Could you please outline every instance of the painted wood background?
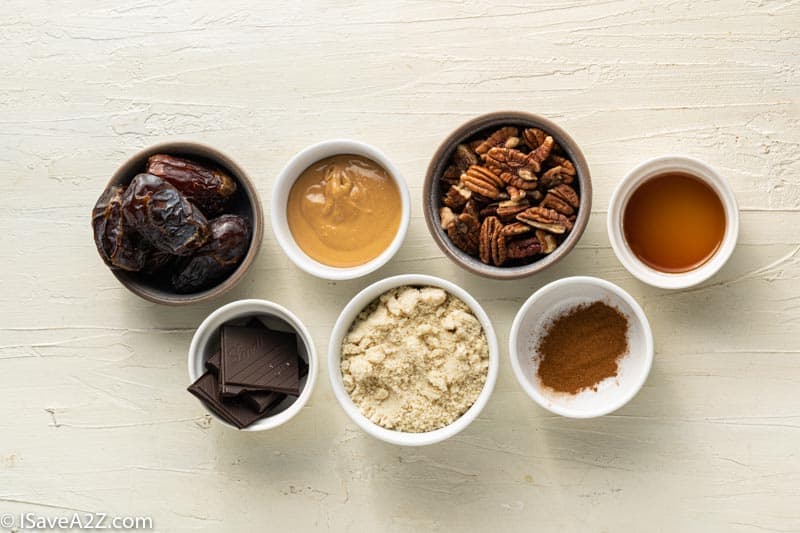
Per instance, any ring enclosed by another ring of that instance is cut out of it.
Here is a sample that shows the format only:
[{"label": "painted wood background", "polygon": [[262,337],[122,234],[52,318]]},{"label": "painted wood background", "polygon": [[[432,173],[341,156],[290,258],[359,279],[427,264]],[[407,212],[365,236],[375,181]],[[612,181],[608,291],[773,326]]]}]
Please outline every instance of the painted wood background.
[{"label": "painted wood background", "polygon": [[[157,531],[245,531],[260,527],[275,531],[513,531],[800,531],[800,276],[800,1],[630,1],[484,2],[418,1],[383,3],[134,0],[122,2],[4,0],[0,10],[0,513],[28,511],[54,517],[77,510],[153,516]],[[333,137],[351,137],[374,143],[392,157],[411,186],[414,203],[409,237],[394,261],[367,279],[333,284],[302,274],[281,254],[268,227],[258,262],[238,288],[217,302],[179,309],[150,305],[127,292],[104,267],[94,249],[89,229],[89,211],[113,170],[131,153],[165,139],[204,141],[232,155],[250,172],[266,200],[275,175],[290,156],[310,143]],[[450,441],[424,449],[401,449],[371,439],[350,423],[333,398],[324,363],[310,404],[290,424],[265,434],[236,433],[210,421],[187,387],[186,353],[193,330],[217,305],[245,297],[269,298],[292,309],[310,326],[323,359],[330,328],[344,303],[371,280],[406,272],[431,273],[455,281],[474,293],[494,320],[504,350],[499,381],[490,403],[475,424]],[[584,149],[595,183],[594,211],[586,235],[569,258],[547,273],[517,282],[491,282],[463,272],[442,256],[427,233],[421,211],[421,181],[430,156],[448,132],[472,116],[505,108],[542,113],[563,125]],[[616,282],[636,296],[653,323],[657,353],[651,377],[639,396],[617,414],[581,422],[552,416],[532,403],[514,380],[505,349],[511,318],[527,295],[550,280],[586,273]],[[645,158],[671,152],[694,155],[717,167],[733,183],[742,211],[741,239],[732,259],[718,276],[696,289],[666,293],[634,281],[613,256],[605,230],[606,207],[613,187],[625,172]]]}]

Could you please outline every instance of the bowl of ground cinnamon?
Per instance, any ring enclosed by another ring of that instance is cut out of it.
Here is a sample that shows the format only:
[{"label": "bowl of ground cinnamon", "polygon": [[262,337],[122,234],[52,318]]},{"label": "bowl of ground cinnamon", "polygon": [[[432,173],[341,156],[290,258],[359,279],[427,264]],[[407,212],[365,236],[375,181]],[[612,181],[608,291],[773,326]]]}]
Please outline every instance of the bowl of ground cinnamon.
[{"label": "bowl of ground cinnamon", "polygon": [[633,398],[643,386],[651,369],[654,352],[653,337],[647,318],[638,303],[624,290],[610,282],[592,277],[571,277],[555,281],[539,289],[522,306],[514,319],[509,338],[509,351],[513,370],[521,386],[534,401],[549,411],[566,417],[587,418],[601,416],[619,409]]}]

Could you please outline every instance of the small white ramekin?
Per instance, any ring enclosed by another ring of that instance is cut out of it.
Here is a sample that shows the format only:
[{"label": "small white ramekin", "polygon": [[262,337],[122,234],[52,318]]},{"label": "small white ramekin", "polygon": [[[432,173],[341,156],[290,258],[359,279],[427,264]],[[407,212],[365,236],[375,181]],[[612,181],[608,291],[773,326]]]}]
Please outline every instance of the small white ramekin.
[{"label": "small white ramekin", "polygon": [[[364,276],[376,270],[388,262],[399,249],[405,238],[410,220],[411,210],[411,202],[408,186],[398,169],[383,152],[372,146],[362,142],[348,139],[333,139],[309,146],[298,153],[288,162],[278,176],[272,191],[270,214],[272,229],[279,244],[291,261],[306,272],[317,277],[330,280],[347,280]],[[353,154],[368,158],[381,165],[395,181],[400,192],[402,213],[400,224],[395,237],[388,247],[379,256],[364,264],[352,267],[334,267],[323,264],[309,257],[297,244],[288,225],[286,210],[290,190],[301,173],[314,163],[328,157],[346,154]]]},{"label": "small white ramekin", "polygon": [[[735,195],[729,183],[711,167],[702,161],[686,156],[668,155],[654,158],[643,162],[628,173],[617,186],[610,200],[607,221],[607,229],[612,248],[622,264],[633,276],[646,283],[656,287],[667,289],[679,289],[691,287],[705,281],[718,272],[731,256],[736,245],[739,228],[739,214]],[[680,273],[667,273],[656,270],[646,264],[636,257],[624,237],[623,222],[625,208],[633,192],[645,181],[655,176],[671,172],[680,172],[694,176],[710,186],[718,195],[723,205],[726,219],[726,228],[722,243],[717,251],[706,263],[691,271]]]},{"label": "small white ramekin", "polygon": [[[272,429],[285,423],[298,414],[310,398],[315,384],[318,371],[318,358],[313,340],[308,330],[298,317],[287,309],[270,301],[255,299],[233,301],[217,309],[206,318],[197,329],[191,341],[188,356],[188,368],[190,383],[195,382],[206,370],[204,365],[218,344],[214,341],[219,329],[224,323],[248,317],[259,317],[269,326],[276,329],[293,330],[301,341],[298,345],[299,355],[305,359],[308,365],[308,374],[299,397],[282,411],[256,421],[242,431],[258,431]],[[234,429],[238,429],[216,415],[211,410],[207,411],[221,424]]]},{"label": "small white ramekin", "polygon": [[[434,276],[409,274],[390,277],[376,282],[359,292],[347,305],[338,318],[331,334],[328,355],[329,376],[335,396],[346,413],[362,430],[376,438],[392,444],[408,446],[419,446],[433,444],[452,437],[464,429],[476,419],[487,403],[493,391],[499,370],[499,351],[498,342],[489,317],[480,305],[470,294],[460,287],[446,280]],[[413,286],[429,286],[438,287],[460,299],[469,307],[481,324],[485,333],[489,349],[489,367],[485,384],[474,404],[460,417],[448,426],[432,431],[420,433],[411,433],[387,429],[369,420],[353,402],[344,387],[340,367],[342,342],[358,314],[370,303],[388,290],[406,285]]]},{"label": "small white ramekin", "polygon": [[[654,343],[650,325],[642,309],[631,295],[613,283],[594,277],[576,276],[556,280],[537,290],[522,306],[513,321],[509,337],[509,353],[514,374],[525,392],[538,404],[553,413],[572,418],[592,418],[610,413],[622,407],[634,397],[645,383],[651,369],[654,356]],[[619,360],[618,376],[601,381],[596,390],[586,390],[574,395],[552,391],[543,385],[537,377],[538,361],[535,355],[541,337],[550,321],[572,307],[599,300],[618,309],[629,319],[628,340],[629,352]]]}]

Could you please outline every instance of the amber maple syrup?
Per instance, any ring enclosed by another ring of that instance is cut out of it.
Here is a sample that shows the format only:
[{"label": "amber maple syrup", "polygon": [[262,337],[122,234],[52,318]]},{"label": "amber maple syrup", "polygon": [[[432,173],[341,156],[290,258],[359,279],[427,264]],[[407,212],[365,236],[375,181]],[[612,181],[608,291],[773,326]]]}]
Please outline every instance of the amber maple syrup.
[{"label": "amber maple syrup", "polygon": [[719,248],[723,240],[726,227],[725,211],[719,196],[708,184],[689,174],[673,172],[658,175],[647,180],[633,192],[624,209],[623,220],[623,230],[626,241],[635,255],[647,265],[662,272],[673,273],[686,272],[697,268],[709,260]]}]

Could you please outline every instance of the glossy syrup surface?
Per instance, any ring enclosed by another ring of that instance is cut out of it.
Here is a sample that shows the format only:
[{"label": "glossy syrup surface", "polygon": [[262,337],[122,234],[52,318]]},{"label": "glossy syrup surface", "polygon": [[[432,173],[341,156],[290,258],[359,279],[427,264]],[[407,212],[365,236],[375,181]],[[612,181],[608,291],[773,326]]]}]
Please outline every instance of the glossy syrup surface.
[{"label": "glossy syrup surface", "polygon": [[648,266],[662,272],[673,273],[686,272],[697,268],[709,260],[719,248],[724,238],[726,223],[724,207],[717,193],[706,183],[689,174],[672,172],[658,175],[645,181],[633,192],[624,209],[623,220],[623,233],[628,244],[635,255]]}]

